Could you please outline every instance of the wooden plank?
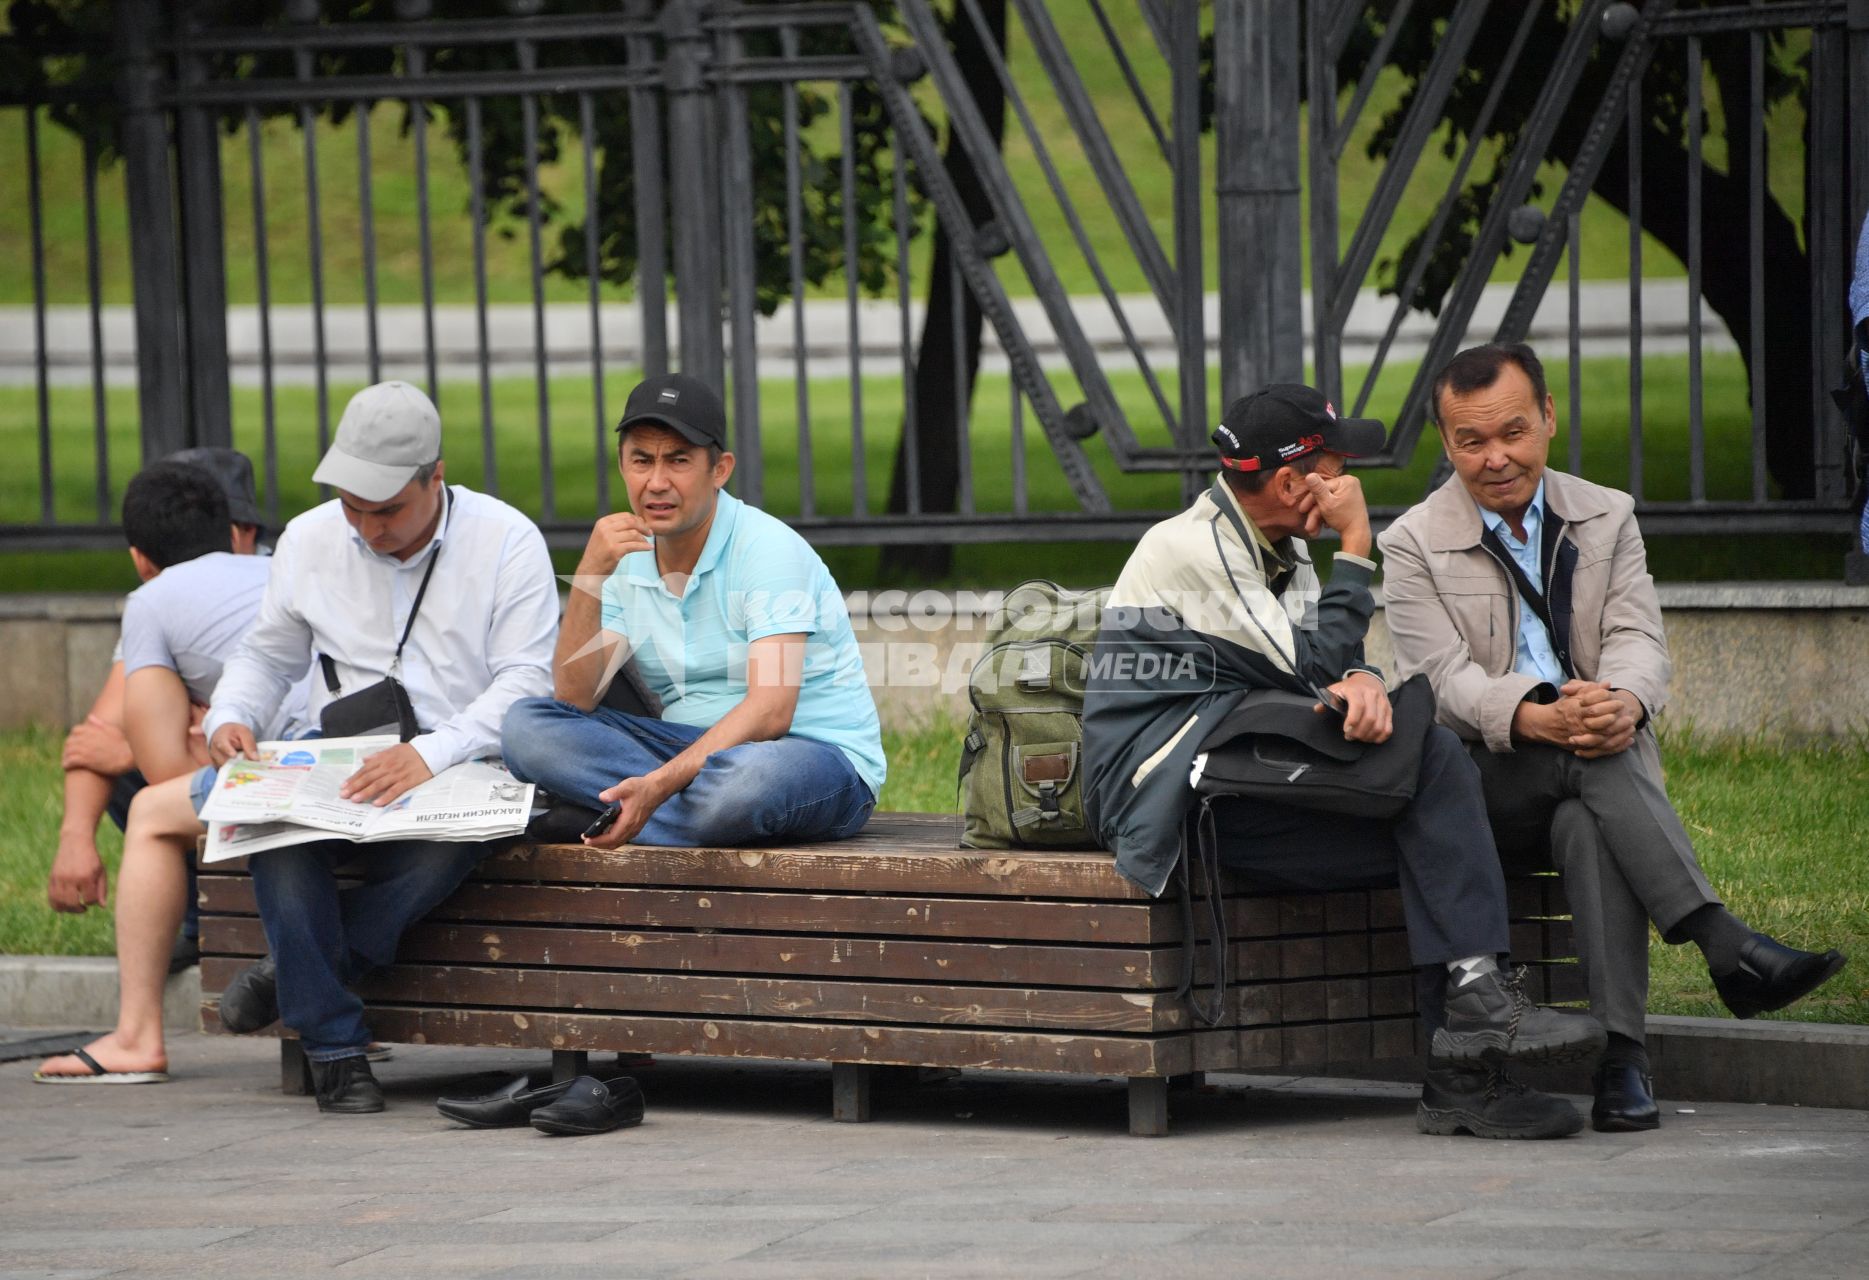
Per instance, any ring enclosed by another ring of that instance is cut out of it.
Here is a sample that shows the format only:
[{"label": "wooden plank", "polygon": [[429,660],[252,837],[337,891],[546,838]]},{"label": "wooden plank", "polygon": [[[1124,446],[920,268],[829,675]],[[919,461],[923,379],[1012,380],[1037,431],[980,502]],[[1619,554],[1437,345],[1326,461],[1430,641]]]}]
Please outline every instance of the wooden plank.
[{"label": "wooden plank", "polygon": [[[389,1043],[469,1045],[505,1048],[620,1052],[989,1069],[1045,1071],[1095,1075],[1175,1075],[1193,1069],[1190,1037],[1186,1034],[1152,1037],[1082,1036],[1051,1033],[927,1027],[882,1027],[804,1022],[778,1022],[496,1009],[428,1009],[406,1006],[374,1006],[369,1013],[372,1034]],[[212,1005],[203,1010],[204,1031],[220,1032]]]},{"label": "wooden plank", "polygon": [[1116,871],[1113,855],[1096,851],[990,851],[957,849],[959,819],[940,818],[948,838],[929,838],[925,831],[904,831],[894,820],[921,815],[877,815],[856,839],[827,845],[758,849],[681,849],[633,846],[607,851],[572,845],[522,846],[488,859],[477,871],[477,878],[644,885],[762,888],[835,892],[872,891],[934,894],[1148,901],[1148,893]]},{"label": "wooden plank", "polygon": [[[1005,939],[1149,945],[1180,940],[1180,923],[1173,904],[1162,902],[1103,903],[1099,902],[882,896],[479,882],[469,881],[434,910],[429,919],[563,924],[580,923],[622,928],[753,930],[919,938]],[[252,912],[251,881],[233,877],[201,877],[197,886],[203,911],[221,915]]]},{"label": "wooden plank", "polygon": [[[1180,1030],[1190,1021],[1186,1007],[1169,992],[1129,993],[1110,991],[778,979],[690,973],[611,973],[569,970],[443,966],[401,963],[361,982],[356,990],[370,1004],[470,1005],[603,1012],[684,1014],[711,1017],[800,1018],[814,1020],[1148,1033]],[[230,957],[203,957],[203,991],[220,991],[245,962]]]},{"label": "wooden plank", "polygon": [[[1144,948],[1003,943],[887,940],[768,934],[709,934],[540,926],[469,926],[424,922],[409,929],[399,948],[399,957],[411,963],[543,966],[625,971],[683,971],[757,975],[922,980],[950,983],[1017,983],[1033,986],[1088,987],[1129,991],[1173,989],[1180,981],[1182,960],[1180,947]],[[206,954],[263,955],[267,943],[256,917],[204,916],[202,934]]]}]

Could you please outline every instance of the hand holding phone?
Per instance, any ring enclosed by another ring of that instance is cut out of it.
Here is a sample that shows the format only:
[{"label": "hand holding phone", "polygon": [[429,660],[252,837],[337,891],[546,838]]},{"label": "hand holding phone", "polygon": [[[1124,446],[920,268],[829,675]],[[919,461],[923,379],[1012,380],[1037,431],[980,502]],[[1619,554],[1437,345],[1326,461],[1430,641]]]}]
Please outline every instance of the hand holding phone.
[{"label": "hand holding phone", "polygon": [[593,839],[603,835],[614,825],[620,816],[622,807],[619,801],[610,804],[582,834],[584,839]]}]

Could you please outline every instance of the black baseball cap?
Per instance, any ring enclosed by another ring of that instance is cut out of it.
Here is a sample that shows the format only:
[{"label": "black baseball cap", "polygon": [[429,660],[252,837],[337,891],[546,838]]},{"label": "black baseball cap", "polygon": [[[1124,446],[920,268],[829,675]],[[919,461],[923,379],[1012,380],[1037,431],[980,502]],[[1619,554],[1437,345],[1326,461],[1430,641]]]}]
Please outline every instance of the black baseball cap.
[{"label": "black baseball cap", "polygon": [[210,473],[226,495],[231,523],[264,527],[265,522],[257,503],[253,465],[249,458],[241,452],[225,447],[198,446],[177,451],[163,460],[195,466]]},{"label": "black baseball cap", "polygon": [[1237,400],[1230,406],[1210,438],[1220,452],[1223,467],[1244,472],[1271,471],[1319,449],[1347,457],[1362,457],[1380,452],[1386,440],[1386,428],[1379,420],[1343,418],[1320,391],[1300,384],[1272,384]]},{"label": "black baseball cap", "polygon": [[719,396],[703,382],[686,374],[674,373],[645,379],[629,395],[623,415],[616,428],[620,439],[632,427],[645,424],[662,425],[674,431],[692,444],[727,448],[725,412]]}]

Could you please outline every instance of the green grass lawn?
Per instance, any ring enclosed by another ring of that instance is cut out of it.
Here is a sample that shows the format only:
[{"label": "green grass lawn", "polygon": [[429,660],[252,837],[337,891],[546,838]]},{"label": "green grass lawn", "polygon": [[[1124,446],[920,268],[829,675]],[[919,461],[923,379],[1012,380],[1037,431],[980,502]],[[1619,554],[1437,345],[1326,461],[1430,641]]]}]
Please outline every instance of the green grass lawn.
[{"label": "green grass lawn", "polygon": [[[1756,927],[1797,944],[1837,946],[1856,958],[1850,968],[1818,994],[1776,1017],[1798,1020],[1869,1024],[1869,849],[1860,838],[1869,784],[1869,742],[1784,748],[1763,744],[1708,745],[1675,737],[1664,744],[1671,791],[1711,879],[1736,913]],[[55,846],[59,811],[57,740],[45,731],[0,735],[0,953],[109,954],[112,922],[97,910],[81,917],[57,916],[44,904],[44,875]],[[891,772],[880,801],[885,810],[953,811],[962,721],[944,716],[884,736]],[[1665,947],[1652,939],[1652,1012],[1715,1015],[1722,1013],[1695,947]],[[105,855],[114,872],[122,841],[106,821]]]},{"label": "green grass lawn", "polygon": [[[533,380],[515,377],[493,383],[494,477],[485,474],[479,388],[472,382],[444,382],[439,395],[450,479],[496,492],[535,517],[544,517],[538,402]],[[1651,539],[1651,568],[1663,580],[1839,578],[1848,534]],[[549,383],[555,509],[564,520],[583,523],[598,514],[599,447],[608,469],[611,434],[597,419],[591,380],[566,376]],[[1674,501],[1688,497],[1687,369],[1685,356],[1644,360],[1644,460],[1647,496]],[[993,587],[1042,571],[1081,585],[1114,580],[1129,546],[1105,543],[1055,547],[1034,543],[961,547],[950,584]],[[1746,496],[1750,485],[1750,424],[1743,368],[1734,356],[1707,360],[1704,379],[1708,490],[1713,498]],[[1584,474],[1618,487],[1628,482],[1628,364],[1623,359],[1590,359],[1582,368]],[[849,381],[817,378],[808,384],[813,483],[818,511],[843,514],[853,509],[854,445]],[[51,392],[56,516],[65,522],[97,520],[89,388],[56,388]],[[1013,449],[1008,377],[989,374],[976,390],[971,435],[976,508],[985,513],[1011,510]],[[799,435],[792,380],[776,372],[761,379],[761,438],[765,459],[765,507],[782,517],[801,511]],[[0,471],[0,523],[38,519],[37,408],[32,388],[0,388],[0,449],[17,464]],[[125,555],[110,553],[0,554],[0,590],[124,590],[134,585]],[[276,391],[280,509],[292,514],[319,500],[310,477],[320,452],[314,389],[292,385]],[[886,501],[903,399],[897,376],[875,376],[862,382],[868,510],[879,510]],[[1164,512],[1181,506],[1178,476],[1158,473],[1123,473],[1100,437],[1086,446],[1100,480],[1117,509]],[[1031,511],[1073,511],[1077,506],[1029,410],[1024,424]],[[1363,471],[1371,503],[1404,507],[1420,498],[1440,451],[1429,433],[1406,468]],[[109,457],[113,503],[138,464],[135,390],[120,387],[109,392]],[[1112,376],[1116,392],[1143,444],[1168,444],[1167,430],[1139,374]],[[824,554],[841,583],[849,589],[915,585],[881,579],[874,548],[830,548]],[[257,388],[234,389],[235,443],[257,459],[263,455],[265,406]],[[1414,370],[1397,367],[1381,378],[1367,412],[1390,420]],[[618,369],[605,381],[606,420],[618,412],[635,374]],[[1068,372],[1053,372],[1054,388],[1066,406],[1082,398]],[[1568,414],[1560,404],[1560,431],[1551,453],[1556,466],[1568,459]],[[327,413],[332,428],[354,385],[332,385]],[[1569,376],[1564,361],[1554,361],[1547,370],[1561,400]],[[611,502],[622,502],[612,474]]]}]

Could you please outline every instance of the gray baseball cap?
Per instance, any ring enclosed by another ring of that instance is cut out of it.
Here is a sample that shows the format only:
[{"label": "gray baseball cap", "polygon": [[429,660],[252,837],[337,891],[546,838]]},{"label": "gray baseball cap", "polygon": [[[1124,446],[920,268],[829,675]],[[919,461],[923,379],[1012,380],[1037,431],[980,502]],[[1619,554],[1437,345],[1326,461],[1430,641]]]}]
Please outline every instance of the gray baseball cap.
[{"label": "gray baseball cap", "polygon": [[407,485],[419,468],[440,459],[441,441],[439,414],[431,400],[417,387],[397,379],[369,386],[351,398],[340,420],[335,440],[314,473],[313,481],[332,486],[367,502],[385,502]]},{"label": "gray baseball cap", "polygon": [[266,523],[257,503],[254,473],[251,461],[241,452],[225,447],[198,446],[174,452],[165,460],[193,465],[211,473],[226,495],[231,523],[264,527]]}]

